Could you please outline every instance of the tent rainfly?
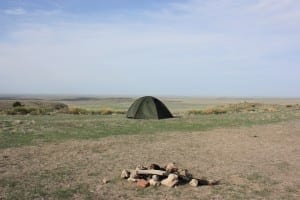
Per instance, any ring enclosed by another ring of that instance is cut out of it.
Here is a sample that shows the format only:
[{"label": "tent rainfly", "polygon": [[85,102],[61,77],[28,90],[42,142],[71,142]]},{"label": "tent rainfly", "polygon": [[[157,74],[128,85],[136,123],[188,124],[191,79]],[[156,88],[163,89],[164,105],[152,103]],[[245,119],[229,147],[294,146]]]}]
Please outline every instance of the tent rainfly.
[{"label": "tent rainfly", "polygon": [[132,104],[128,110],[127,114],[127,118],[142,119],[160,119],[171,118],[173,117],[169,110],[168,109],[161,101],[154,97],[150,96],[145,96],[138,99]]}]

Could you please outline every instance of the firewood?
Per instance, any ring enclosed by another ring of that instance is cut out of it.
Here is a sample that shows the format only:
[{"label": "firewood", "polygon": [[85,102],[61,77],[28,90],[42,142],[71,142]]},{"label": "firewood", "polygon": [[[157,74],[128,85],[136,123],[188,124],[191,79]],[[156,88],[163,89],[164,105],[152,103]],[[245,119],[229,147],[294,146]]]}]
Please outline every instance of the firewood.
[{"label": "firewood", "polygon": [[167,176],[169,173],[167,171],[159,170],[135,170],[138,175],[152,175]]}]

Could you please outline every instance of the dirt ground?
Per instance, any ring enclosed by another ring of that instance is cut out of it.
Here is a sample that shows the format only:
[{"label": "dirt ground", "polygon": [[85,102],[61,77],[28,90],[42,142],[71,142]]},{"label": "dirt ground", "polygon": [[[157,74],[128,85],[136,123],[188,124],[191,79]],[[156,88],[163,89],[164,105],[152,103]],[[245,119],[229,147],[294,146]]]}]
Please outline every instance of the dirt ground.
[{"label": "dirt ground", "polygon": [[[257,126],[249,128],[244,127],[232,129],[219,129],[202,132],[185,132],[159,133],[152,135],[114,136],[100,139],[96,141],[87,140],[71,141],[55,144],[42,144],[38,146],[31,146],[16,148],[0,149],[0,199],[23,198],[28,199],[62,199],[66,198],[77,199],[207,199],[300,199],[300,119],[276,124]],[[139,164],[148,165],[152,163],[163,165],[168,162],[176,162],[178,166],[189,170],[195,177],[220,180],[220,184],[215,186],[203,186],[195,188],[188,185],[182,185],[175,188],[167,188],[163,186],[156,188],[151,187],[144,189],[138,189],[134,184],[119,178],[122,168],[134,168]],[[104,177],[111,181],[106,184],[101,183]]]}]

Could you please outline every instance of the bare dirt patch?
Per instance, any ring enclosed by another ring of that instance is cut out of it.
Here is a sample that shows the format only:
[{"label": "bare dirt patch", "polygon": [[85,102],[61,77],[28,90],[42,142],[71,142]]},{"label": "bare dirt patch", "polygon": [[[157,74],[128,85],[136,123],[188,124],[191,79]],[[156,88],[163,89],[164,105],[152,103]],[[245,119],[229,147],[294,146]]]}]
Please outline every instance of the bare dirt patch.
[{"label": "bare dirt patch", "polygon": [[[0,149],[0,199],[31,199],[43,197],[47,199],[66,199],[70,198],[81,199],[205,199],[299,199],[300,195],[300,131],[300,121],[296,120],[277,124],[257,126],[250,128],[220,129],[202,132],[177,132],[148,135],[114,136],[100,139],[96,141],[70,141],[54,144],[44,144],[40,146],[29,146],[18,148]],[[171,161],[175,162],[190,171],[194,176],[221,180],[221,184],[214,186],[205,186],[194,188],[187,186],[178,186],[177,188],[151,187],[144,189],[138,189],[135,184],[130,184],[119,177],[123,168],[135,168],[137,163],[154,163],[165,164]],[[102,183],[103,178],[110,180],[107,184]]]}]

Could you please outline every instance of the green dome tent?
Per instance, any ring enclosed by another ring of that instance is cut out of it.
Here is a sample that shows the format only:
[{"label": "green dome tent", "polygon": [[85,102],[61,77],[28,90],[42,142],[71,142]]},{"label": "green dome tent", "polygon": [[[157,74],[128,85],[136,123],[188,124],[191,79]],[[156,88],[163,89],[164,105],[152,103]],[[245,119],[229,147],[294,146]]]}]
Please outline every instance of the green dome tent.
[{"label": "green dome tent", "polygon": [[138,99],[132,104],[128,110],[127,114],[127,118],[142,119],[158,119],[171,118],[173,117],[169,110],[168,109],[161,101],[156,98],[149,96],[145,96]]}]

